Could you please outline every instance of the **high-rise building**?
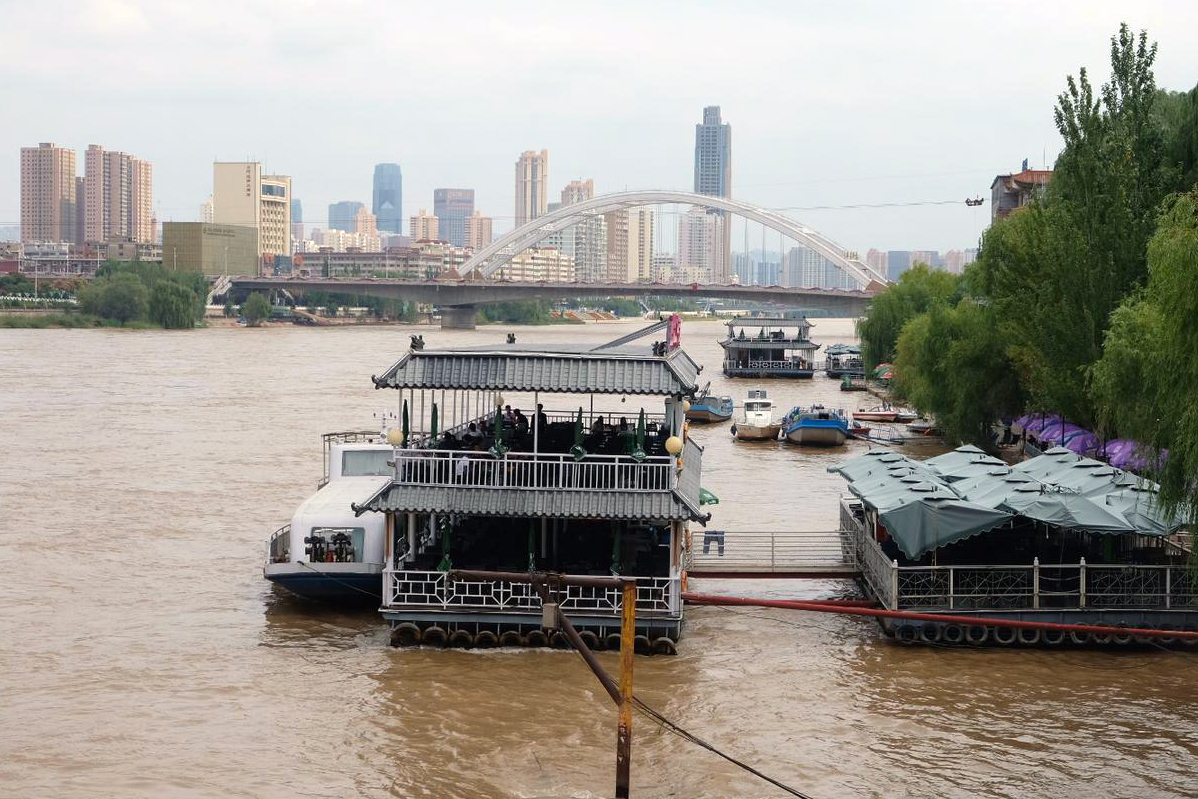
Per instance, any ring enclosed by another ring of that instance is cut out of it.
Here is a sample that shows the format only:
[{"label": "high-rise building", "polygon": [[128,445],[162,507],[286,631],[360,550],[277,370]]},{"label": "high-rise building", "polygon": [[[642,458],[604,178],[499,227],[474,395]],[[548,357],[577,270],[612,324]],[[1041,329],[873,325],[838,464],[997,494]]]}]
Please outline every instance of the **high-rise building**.
[{"label": "high-rise building", "polygon": [[152,166],[149,162],[119,151],[108,151],[94,143],[86,150],[84,183],[85,191],[84,233],[86,241],[103,242],[113,238],[125,238],[136,243],[152,243],[154,239],[152,197]]},{"label": "high-rise building", "polygon": [[515,164],[515,223],[517,227],[546,213],[547,208],[548,152],[545,148],[538,153],[534,151],[524,151]]},{"label": "high-rise building", "polygon": [[363,207],[355,214],[354,221],[354,232],[360,235],[367,236],[378,236],[377,221],[375,215],[368,211]]},{"label": "high-rise building", "polygon": [[85,180],[82,176],[75,176],[75,195],[76,199],[75,212],[74,243],[83,245],[86,241],[86,233],[85,199],[86,195]]},{"label": "high-rise building", "polygon": [[215,205],[211,195],[201,204],[200,211],[201,222],[208,224],[215,224]]},{"label": "high-rise building", "polygon": [[724,247],[730,244],[726,217],[717,213],[709,213],[703,207],[695,206],[679,218],[678,229],[678,243],[676,272],[684,282],[727,283],[731,277],[730,253],[725,260]]},{"label": "high-rise building", "polygon": [[418,214],[410,217],[410,234],[413,241],[430,240],[439,240],[439,233],[438,216],[430,215],[422,208]]},{"label": "high-rise building", "polygon": [[[731,125],[722,121],[719,106],[710,106],[703,109],[703,121],[696,125],[694,169],[694,193],[726,198],[731,197]],[[720,239],[711,247],[712,261],[707,265],[714,283],[727,283],[731,276],[731,227],[728,216],[724,211],[713,210],[706,213],[722,220],[715,227]]]},{"label": "high-rise building", "polygon": [[47,241],[52,242],[70,242],[75,240],[77,222],[75,152],[69,149],[58,147],[52,143],[41,143],[36,147],[21,148],[21,200],[20,235],[23,242]]},{"label": "high-rise building", "polygon": [[291,235],[293,250],[295,250],[297,243],[305,240],[303,220],[302,205],[300,199],[291,198]]},{"label": "high-rise building", "polygon": [[925,251],[912,251],[911,256],[911,260],[912,264],[919,263],[923,263],[934,269],[942,266],[941,258],[938,251],[927,250]]},{"label": "high-rise building", "polygon": [[895,281],[912,266],[912,253],[909,251],[887,251],[887,270],[886,275],[888,280]]},{"label": "high-rise building", "polygon": [[492,242],[492,218],[483,216],[476,210],[472,215],[464,220],[465,240],[464,246],[476,250],[483,248]]},{"label": "high-rise building", "polygon": [[879,274],[884,276],[887,272],[887,252],[871,248],[867,253],[866,258],[866,264]]},{"label": "high-rise building", "polygon": [[395,163],[380,163],[374,167],[373,186],[372,213],[376,216],[379,231],[396,234],[402,233],[402,173],[399,165]]},{"label": "high-rise building", "polygon": [[572,227],[573,235],[572,251],[575,276],[581,282],[606,282],[608,269],[607,244],[607,220],[605,215],[596,213],[587,215]]},{"label": "high-rise building", "polygon": [[499,280],[507,280],[521,282],[543,281],[550,282],[570,282],[576,279],[582,281],[582,277],[576,275],[575,266],[571,258],[552,248],[532,247],[514,256],[496,271],[494,277]]},{"label": "high-rise building", "polygon": [[220,225],[248,226],[257,229],[258,256],[291,256],[291,178],[287,175],[265,175],[259,162],[214,162],[214,222]]},{"label": "high-rise building", "polygon": [[467,246],[465,222],[474,212],[474,189],[457,189],[441,188],[434,190],[434,215],[437,219],[440,238],[457,247]]},{"label": "high-rise building", "polygon": [[561,192],[561,206],[568,206],[594,198],[594,182],[592,178],[585,180],[576,180],[569,182]]},{"label": "high-rise building", "polygon": [[607,242],[606,248],[607,268],[606,280],[610,282],[648,282],[652,278],[653,212],[647,208],[630,208],[605,214]]},{"label": "high-rise building", "polygon": [[971,249],[959,250],[955,249],[945,252],[943,258],[944,268],[949,272],[955,274],[961,274],[966,266],[976,260],[977,248],[969,248]]},{"label": "high-rise building", "polygon": [[694,193],[730,198],[731,178],[731,124],[721,122],[720,106],[710,106],[703,109],[703,121],[696,126],[694,177]]},{"label": "high-rise building", "polygon": [[328,206],[328,228],[350,232],[355,232],[355,219],[359,211],[365,208],[363,203],[355,201],[339,201]]}]

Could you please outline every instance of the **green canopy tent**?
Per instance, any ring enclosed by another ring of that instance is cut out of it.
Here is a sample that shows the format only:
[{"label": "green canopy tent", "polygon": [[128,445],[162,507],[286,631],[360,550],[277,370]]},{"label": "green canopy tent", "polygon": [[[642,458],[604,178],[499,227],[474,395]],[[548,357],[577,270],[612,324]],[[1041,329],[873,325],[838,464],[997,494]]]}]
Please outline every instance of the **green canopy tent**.
[{"label": "green canopy tent", "polygon": [[1157,499],[1157,491],[1148,487],[1126,487],[1107,494],[1103,497],[1103,501],[1108,510],[1116,511],[1121,515],[1141,534],[1159,536],[1166,536],[1174,532],[1182,526],[1180,520],[1175,517],[1167,517],[1160,508]]},{"label": "green canopy tent", "polygon": [[1011,521],[1011,513],[974,504],[959,499],[949,488],[929,483],[908,485],[905,490],[893,490],[862,497],[863,503],[878,512],[878,519],[907,558],[916,560],[928,552],[999,527]]},{"label": "green canopy tent", "polygon": [[1047,491],[1015,491],[996,507],[1001,510],[1052,526],[1067,529],[1108,534],[1124,534],[1137,532],[1136,528],[1120,513],[1079,494],[1069,492]]},{"label": "green canopy tent", "polygon": [[959,481],[953,484],[953,489],[961,498],[971,502],[989,507],[996,507],[1009,495],[1017,491],[1040,491],[1043,484],[1030,476],[1011,470],[1000,470],[996,468],[990,473]]},{"label": "green canopy tent", "polygon": [[839,464],[827,468],[827,472],[839,474],[851,481],[857,480],[872,474],[879,474],[894,466],[899,465],[925,468],[918,462],[897,453],[886,450],[874,450],[863,455],[845,461]]}]

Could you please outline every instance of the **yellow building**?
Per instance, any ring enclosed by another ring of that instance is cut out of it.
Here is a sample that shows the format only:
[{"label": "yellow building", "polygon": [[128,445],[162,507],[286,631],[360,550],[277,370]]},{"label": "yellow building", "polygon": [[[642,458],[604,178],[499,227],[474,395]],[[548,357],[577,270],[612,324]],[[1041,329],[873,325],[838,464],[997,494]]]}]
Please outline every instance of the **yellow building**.
[{"label": "yellow building", "polygon": [[163,228],[162,264],[167,269],[198,271],[206,275],[258,275],[259,251],[257,229],[246,225],[209,224],[201,222],[165,222]]}]

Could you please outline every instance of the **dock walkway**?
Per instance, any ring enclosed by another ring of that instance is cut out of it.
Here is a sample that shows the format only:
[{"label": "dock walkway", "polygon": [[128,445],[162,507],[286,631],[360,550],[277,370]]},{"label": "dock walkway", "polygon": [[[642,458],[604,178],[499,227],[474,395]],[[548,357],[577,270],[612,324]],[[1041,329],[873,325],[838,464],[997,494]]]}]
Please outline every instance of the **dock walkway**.
[{"label": "dock walkway", "polygon": [[851,545],[843,531],[741,531],[693,530],[692,551],[689,573],[696,576],[850,577],[859,572],[853,561]]}]

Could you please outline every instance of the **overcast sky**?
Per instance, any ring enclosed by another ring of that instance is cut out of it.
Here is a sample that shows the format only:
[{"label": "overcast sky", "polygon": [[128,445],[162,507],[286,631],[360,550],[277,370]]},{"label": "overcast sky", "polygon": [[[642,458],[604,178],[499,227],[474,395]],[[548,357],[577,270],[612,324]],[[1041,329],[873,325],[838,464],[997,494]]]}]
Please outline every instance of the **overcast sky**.
[{"label": "overcast sky", "polygon": [[1061,144],[1052,122],[1052,105],[1068,74],[1085,64],[1099,82],[1107,76],[1109,39],[1122,19],[1160,42],[1156,79],[1162,87],[1191,89],[1198,80],[1198,7],[1192,2],[814,3],[416,3],[121,0],[0,2],[7,29],[0,67],[5,113],[0,132],[0,226],[19,223],[19,147],[49,140],[81,151],[91,142],[152,160],[159,220],[194,220],[211,189],[212,160],[261,159],[271,172],[290,174],[307,222],[322,223],[331,201],[353,199],[369,204],[373,163],[395,160],[403,167],[405,217],[431,205],[434,187],[474,187],[479,211],[495,217],[497,232],[512,224],[514,163],[521,150],[549,149],[552,195],[571,178],[594,178],[598,192],[637,188],[692,189],[694,129],[704,105],[720,105],[733,128],[733,196],[786,212],[850,248],[941,249],[974,246],[990,209],[950,205],[809,210],[813,207],[928,202],[987,196],[994,174],[1051,161]]}]

